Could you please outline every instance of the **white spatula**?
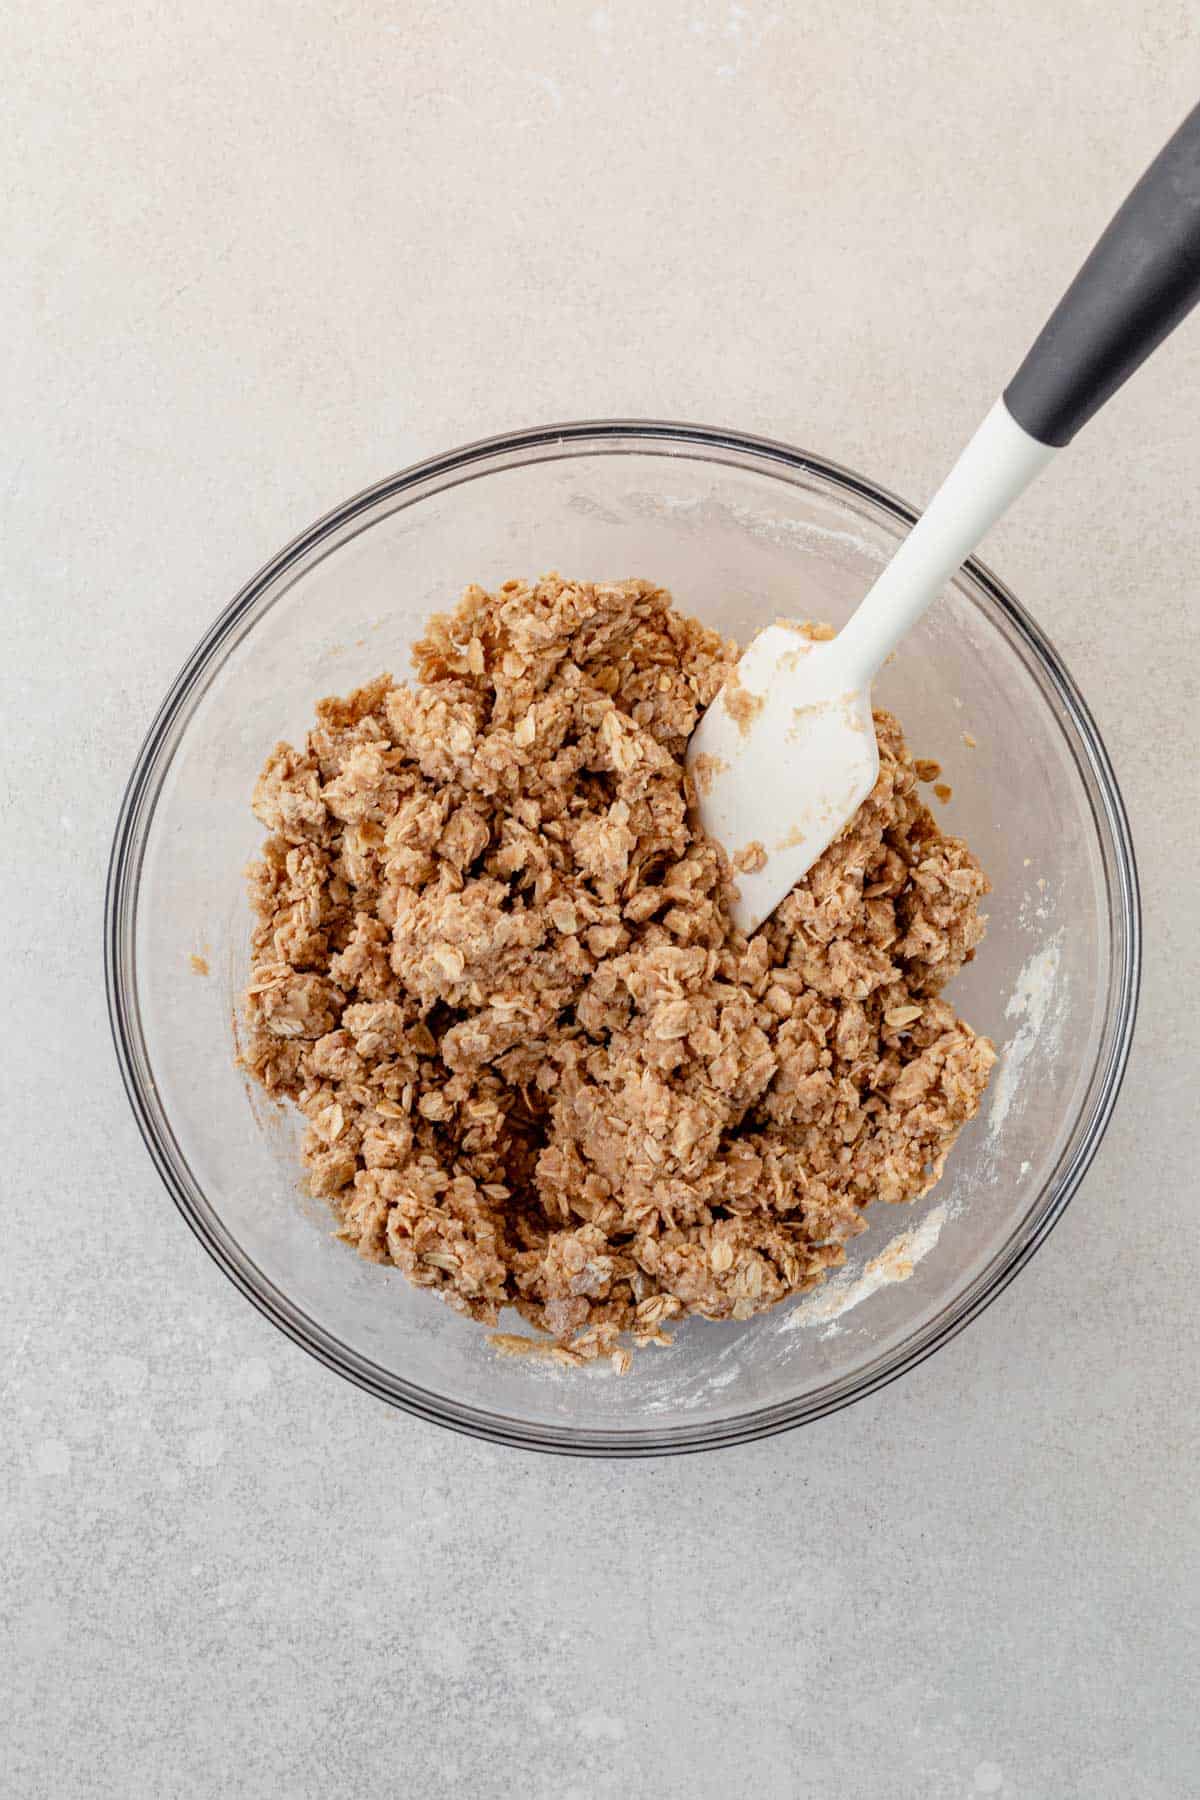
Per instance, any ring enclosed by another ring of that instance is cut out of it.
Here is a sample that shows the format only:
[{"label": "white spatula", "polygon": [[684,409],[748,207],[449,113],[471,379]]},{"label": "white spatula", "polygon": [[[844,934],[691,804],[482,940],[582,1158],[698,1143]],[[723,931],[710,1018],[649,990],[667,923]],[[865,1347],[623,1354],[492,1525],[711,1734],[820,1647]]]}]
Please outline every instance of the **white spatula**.
[{"label": "white spatula", "polygon": [[693,734],[688,753],[702,827],[725,848],[738,874],[734,920],[747,935],[765,920],[847,823],[877,780],[878,762],[870,684],[884,662],[993,523],[1200,299],[1200,106],[1196,107],[1153,163],[1105,231],[1014,377],[987,416],[904,543],[840,633],[829,642],[811,642],[796,628],[780,622],[757,635]]}]

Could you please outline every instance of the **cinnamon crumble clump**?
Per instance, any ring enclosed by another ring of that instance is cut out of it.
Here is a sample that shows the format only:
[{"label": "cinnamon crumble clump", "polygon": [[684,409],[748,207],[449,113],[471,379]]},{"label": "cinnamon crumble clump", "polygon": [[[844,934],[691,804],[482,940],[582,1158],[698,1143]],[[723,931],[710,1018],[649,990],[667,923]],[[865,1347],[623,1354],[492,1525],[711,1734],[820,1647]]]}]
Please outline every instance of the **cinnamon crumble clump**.
[{"label": "cinnamon crumble clump", "polygon": [[[344,699],[322,700],[303,750],[278,744],[257,783],[252,806],[270,834],[250,876],[255,922],[244,1063],[270,1093],[292,1100],[308,1120],[302,1151],[312,1193],[330,1200],[345,1240],[488,1325],[509,1304],[548,1336],[543,1351],[569,1363],[607,1355],[624,1371],[620,1332],[651,1343],[684,1313],[743,1320],[822,1280],[872,1201],[908,1202],[930,1189],[960,1128],[976,1112],[995,1054],[939,994],[980,942],[986,878],[962,841],[944,835],[916,793],[919,774],[894,717],[878,711],[880,778],[853,821],[749,942],[727,915],[729,867],[690,819],[683,751],[698,718],[736,665],[737,646],[673,610],[669,594],[644,580],[592,585],[553,577],[467,591],[453,616],[435,616],[415,650],[416,684],[381,677]],[[540,1345],[504,1335],[502,1349]]]}]

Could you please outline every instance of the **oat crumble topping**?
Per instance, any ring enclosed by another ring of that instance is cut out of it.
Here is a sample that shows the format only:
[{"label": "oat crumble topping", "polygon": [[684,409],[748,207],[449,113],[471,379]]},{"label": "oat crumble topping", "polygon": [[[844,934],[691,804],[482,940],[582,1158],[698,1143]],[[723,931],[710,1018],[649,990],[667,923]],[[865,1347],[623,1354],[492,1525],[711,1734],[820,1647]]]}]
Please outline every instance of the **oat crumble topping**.
[{"label": "oat crumble topping", "polygon": [[345,1241],[490,1326],[510,1304],[546,1338],[496,1334],[502,1351],[630,1366],[619,1336],[659,1343],[683,1314],[742,1320],[820,1282],[873,1201],[908,1202],[931,1188],[962,1125],[976,1113],[996,1053],[940,995],[982,938],[985,877],[964,843],[943,833],[916,791],[938,765],[913,762],[896,719],[878,711],[880,778],[850,825],[749,942],[726,911],[731,869],[690,819],[684,749],[699,716],[734,669],[738,647],[675,611],[668,593],[644,580],[591,584],[551,577],[467,591],[453,616],[435,616],[414,652],[415,684],[382,676],[345,698],[322,700],[303,749],[277,744],[254,791],[253,809],[270,834],[249,878],[256,921],[243,1063],[270,1094],[293,1101],[308,1121],[302,1151],[312,1192],[329,1200]]}]

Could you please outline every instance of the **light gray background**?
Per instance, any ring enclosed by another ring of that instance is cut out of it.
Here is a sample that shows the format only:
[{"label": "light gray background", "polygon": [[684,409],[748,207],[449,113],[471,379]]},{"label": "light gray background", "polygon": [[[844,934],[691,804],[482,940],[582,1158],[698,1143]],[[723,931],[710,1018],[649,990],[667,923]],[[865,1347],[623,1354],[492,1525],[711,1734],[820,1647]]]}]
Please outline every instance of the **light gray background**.
[{"label": "light gray background", "polygon": [[618,413],[699,419],[782,436],[863,469],[915,501],[926,497],[1132,178],[1196,97],[1200,23],[1189,0],[1011,0],[999,7],[930,0],[655,0],[461,6],[357,0],[73,1],[6,5],[3,357],[5,933],[2,1358],[4,1793],[23,1796],[726,1796],[1151,1800],[1196,1793],[1197,974],[1196,721],[1200,563],[1200,321],[1194,320],[989,541],[987,556],[1046,625],[1097,711],[1130,806],[1144,879],[1148,953],[1140,1035],[1116,1120],[1086,1185],[1036,1262],[969,1332],[900,1384],[805,1432],[731,1453],[624,1467],[548,1460],[467,1442],[389,1411],[308,1360],[260,1319],[204,1257],[161,1192],[116,1083],[100,986],[101,881],[120,788],[157,700],[217,608],[280,543],[346,494],[415,458],[515,424]]}]

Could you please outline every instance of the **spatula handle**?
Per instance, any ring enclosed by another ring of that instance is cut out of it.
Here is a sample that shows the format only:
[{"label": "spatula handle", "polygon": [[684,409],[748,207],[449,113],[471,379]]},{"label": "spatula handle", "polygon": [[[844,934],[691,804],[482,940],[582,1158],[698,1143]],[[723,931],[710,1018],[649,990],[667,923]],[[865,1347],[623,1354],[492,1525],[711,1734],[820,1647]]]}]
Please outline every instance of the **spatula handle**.
[{"label": "spatula handle", "polygon": [[946,581],[1046,463],[1105,402],[1200,299],[1200,109],[1191,112],[1117,212],[1013,378],[906,539],[838,637],[850,684],[866,683],[935,598]]},{"label": "spatula handle", "polygon": [[1200,297],[1200,105],[1191,112],[1124,201],[1067,290],[1003,394],[1010,415],[1028,434],[1049,446],[1064,447],[1182,319]]}]

